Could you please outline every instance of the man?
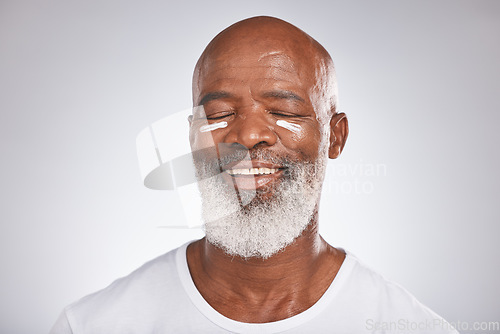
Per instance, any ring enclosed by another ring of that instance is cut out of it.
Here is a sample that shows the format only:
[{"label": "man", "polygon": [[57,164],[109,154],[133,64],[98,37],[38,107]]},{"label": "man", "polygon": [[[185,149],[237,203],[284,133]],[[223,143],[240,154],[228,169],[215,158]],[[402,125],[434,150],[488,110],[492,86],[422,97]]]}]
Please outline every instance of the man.
[{"label": "man", "polygon": [[[327,159],[339,157],[347,138],[348,126],[346,115],[337,111],[337,91],[333,62],[325,49],[307,34],[286,22],[271,17],[256,17],[236,23],[222,32],[210,42],[197,63],[193,78],[193,114],[190,118],[190,139],[203,205],[206,237],[157,258],[103,290],[87,297],[66,308],[53,329],[52,333],[290,333],[361,333],[365,332],[426,333],[455,333],[445,321],[421,304],[405,290],[360,264],[355,257],[326,243],[318,233],[318,208]],[[215,144],[213,151],[203,149]]]}]

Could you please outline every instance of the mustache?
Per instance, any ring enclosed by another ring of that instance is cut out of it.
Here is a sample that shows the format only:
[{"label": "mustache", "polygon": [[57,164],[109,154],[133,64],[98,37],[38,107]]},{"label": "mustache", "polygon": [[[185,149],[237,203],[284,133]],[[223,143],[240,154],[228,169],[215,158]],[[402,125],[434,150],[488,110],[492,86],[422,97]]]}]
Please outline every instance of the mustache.
[{"label": "mustache", "polygon": [[220,172],[224,166],[231,164],[235,164],[242,161],[246,161],[255,160],[272,163],[287,168],[291,167],[295,164],[301,162],[282,152],[277,152],[266,148],[248,149],[242,145],[226,144],[218,144],[217,149],[214,147],[203,149],[193,153],[193,160],[195,164],[200,167],[202,166],[206,169],[216,170]]},{"label": "mustache", "polygon": [[257,160],[259,161],[266,162],[281,166],[285,168],[289,168],[293,166],[297,161],[294,161],[288,156],[275,152],[264,149],[253,149],[251,150],[241,150],[220,156],[213,163],[217,165],[220,169],[230,164],[237,163],[241,161]]},{"label": "mustache", "polygon": [[223,171],[225,167],[231,164],[237,164],[238,162],[256,160],[262,162],[266,162],[283,167],[283,176],[287,178],[293,177],[298,173],[301,168],[309,168],[311,174],[318,172],[321,167],[319,160],[311,161],[303,161],[298,158],[283,152],[278,152],[272,149],[264,148],[248,149],[242,145],[226,144],[218,144],[216,151],[215,147],[207,148],[197,152],[193,152],[193,159],[196,177],[198,181],[215,176],[220,175]]}]

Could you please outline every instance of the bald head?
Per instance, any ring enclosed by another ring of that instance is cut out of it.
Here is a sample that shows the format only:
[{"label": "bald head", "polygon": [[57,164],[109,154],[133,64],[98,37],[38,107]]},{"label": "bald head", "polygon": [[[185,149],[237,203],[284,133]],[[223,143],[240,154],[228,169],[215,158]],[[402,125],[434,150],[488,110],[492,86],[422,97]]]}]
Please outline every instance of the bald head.
[{"label": "bald head", "polygon": [[[236,23],[221,32],[209,43],[196,64],[193,77],[193,105],[201,104],[199,100],[206,76],[223,68],[252,66],[257,63],[267,61],[268,67],[279,69],[289,74],[306,85],[312,99],[312,103],[319,118],[323,116],[330,116],[336,112],[337,96],[337,87],[333,62],[327,51],[315,40],[303,31],[287,22],[276,18],[263,16],[250,18]],[[234,78],[243,80],[246,78]],[[270,76],[274,75],[271,71]]]}]

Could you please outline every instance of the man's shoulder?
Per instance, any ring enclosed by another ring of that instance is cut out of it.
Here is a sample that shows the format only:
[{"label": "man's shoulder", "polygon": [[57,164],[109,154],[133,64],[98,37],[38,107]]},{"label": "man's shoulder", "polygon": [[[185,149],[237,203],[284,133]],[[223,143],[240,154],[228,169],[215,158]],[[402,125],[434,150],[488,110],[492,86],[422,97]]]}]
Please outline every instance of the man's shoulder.
[{"label": "man's shoulder", "polygon": [[398,308],[407,305],[414,305],[417,300],[410,292],[399,284],[387,278],[378,272],[362,262],[358,258],[353,255],[349,255],[353,263],[353,267],[350,280],[359,292],[364,293],[369,300],[376,299],[378,307],[393,305],[397,304]]},{"label": "man's shoulder", "polygon": [[[397,283],[388,279],[362,262],[355,256],[347,252],[348,264],[350,268],[349,272],[343,283],[338,295],[337,301],[344,305],[350,305],[351,310],[346,312],[354,316],[359,316],[368,328],[375,330],[385,326],[395,326],[399,329],[411,329],[406,326],[424,326],[430,333],[439,332],[440,326],[446,333],[450,326],[445,320],[421,302],[409,291]],[[421,333],[427,333],[423,329]]]},{"label": "man's shoulder", "polygon": [[352,267],[349,278],[349,283],[344,286],[344,292],[351,294],[358,295],[364,299],[366,304],[376,309],[392,310],[396,311],[400,314],[407,310],[416,311],[427,310],[429,309],[419,302],[413,294],[399,284],[387,278],[361,261],[355,255],[347,254]]},{"label": "man's shoulder", "polygon": [[158,310],[167,311],[169,304],[164,301],[171,299],[172,294],[179,294],[181,287],[176,265],[176,255],[178,248],[149,261],[126,276],[118,279],[105,288],[84,297],[65,308],[65,314],[72,327],[84,327],[90,324],[101,326],[104,322],[131,317],[135,317],[138,313],[149,312],[154,313]]}]

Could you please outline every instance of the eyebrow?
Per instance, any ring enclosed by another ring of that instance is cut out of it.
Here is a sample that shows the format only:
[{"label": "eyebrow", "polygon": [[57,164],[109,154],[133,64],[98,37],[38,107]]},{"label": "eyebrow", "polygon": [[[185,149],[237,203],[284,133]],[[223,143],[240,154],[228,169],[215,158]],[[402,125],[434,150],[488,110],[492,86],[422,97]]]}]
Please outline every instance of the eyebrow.
[{"label": "eyebrow", "polygon": [[[262,94],[262,97],[267,98],[275,98],[282,99],[293,100],[301,102],[304,102],[304,99],[298,95],[290,91],[286,90],[272,90],[274,91],[269,91]],[[211,101],[223,98],[230,98],[235,96],[229,92],[223,91],[216,91],[214,92],[210,92],[204,95],[201,99],[198,105],[203,105]]]},{"label": "eyebrow", "polygon": [[298,95],[290,91],[284,90],[277,90],[273,91],[265,92],[265,93],[261,95],[266,98],[273,98],[284,99],[293,100],[301,102],[304,102],[304,99]]},{"label": "eyebrow", "polygon": [[206,94],[203,96],[198,104],[199,105],[203,105],[208,102],[210,101],[219,99],[224,98],[229,98],[234,96],[230,93],[225,91],[217,91],[215,92],[210,92]]}]

